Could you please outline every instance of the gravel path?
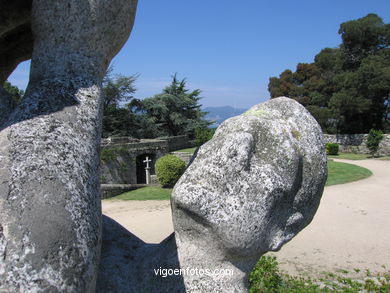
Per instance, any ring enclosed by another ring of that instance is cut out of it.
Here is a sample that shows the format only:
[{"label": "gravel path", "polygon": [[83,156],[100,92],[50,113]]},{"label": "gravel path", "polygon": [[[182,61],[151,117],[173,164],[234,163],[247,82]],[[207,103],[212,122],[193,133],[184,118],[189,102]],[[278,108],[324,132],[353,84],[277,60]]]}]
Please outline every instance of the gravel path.
[{"label": "gravel path", "polygon": [[373,172],[373,176],[356,182],[326,187],[318,210],[311,224],[294,238],[291,242],[286,244],[279,252],[273,254],[277,256],[283,270],[293,274],[305,274],[316,275],[323,271],[336,271],[340,269],[346,269],[353,272],[353,268],[368,269],[374,272],[390,271],[390,161],[370,160],[354,161],[336,160],[342,162],[351,163],[368,169]]},{"label": "gravel path", "polygon": [[[312,223],[279,251],[273,254],[277,256],[281,269],[293,274],[303,274],[316,275],[323,271],[336,271],[340,269],[345,269],[352,271],[355,267],[363,270],[368,269],[374,272],[385,271],[390,271],[390,161],[370,160],[355,161],[335,160],[350,163],[370,169],[374,176],[356,182],[326,187],[320,206]],[[173,232],[172,221],[169,201],[105,201],[103,203],[103,213],[113,218],[146,242],[157,243]]]}]

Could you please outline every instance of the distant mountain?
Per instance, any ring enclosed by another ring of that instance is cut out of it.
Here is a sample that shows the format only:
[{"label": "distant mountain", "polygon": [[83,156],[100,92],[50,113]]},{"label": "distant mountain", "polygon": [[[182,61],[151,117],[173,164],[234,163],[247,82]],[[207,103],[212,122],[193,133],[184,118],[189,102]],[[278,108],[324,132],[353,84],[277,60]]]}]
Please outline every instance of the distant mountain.
[{"label": "distant mountain", "polygon": [[215,121],[215,123],[210,127],[218,127],[223,121],[227,119],[241,114],[245,112],[248,109],[238,108],[234,108],[230,106],[223,106],[219,107],[207,107],[202,110],[209,113],[205,116],[206,119]]}]

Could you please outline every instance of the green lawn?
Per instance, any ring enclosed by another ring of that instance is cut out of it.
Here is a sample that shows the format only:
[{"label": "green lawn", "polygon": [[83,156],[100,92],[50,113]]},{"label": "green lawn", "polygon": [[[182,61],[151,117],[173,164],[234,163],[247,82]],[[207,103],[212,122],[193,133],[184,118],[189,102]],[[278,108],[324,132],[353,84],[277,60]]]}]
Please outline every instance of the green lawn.
[{"label": "green lawn", "polygon": [[[359,180],[366,178],[372,175],[372,172],[367,169],[354,165],[350,164],[331,161],[328,161],[328,179],[326,183],[327,186],[339,184],[342,184]],[[170,189],[153,186],[154,187],[145,187],[141,188],[121,194],[115,197],[108,199],[111,200],[115,199],[120,200],[169,200],[172,189]]]},{"label": "green lawn", "polygon": [[337,162],[330,160],[328,162],[328,179],[326,183],[326,186],[334,185],[338,184],[342,184],[359,180],[366,178],[372,175],[371,171],[365,168],[351,164]]},{"label": "green lawn", "polygon": [[198,147],[193,147],[191,148],[187,148],[179,150],[174,151],[176,152],[185,152],[193,154],[196,150]]},{"label": "green lawn", "polygon": [[[353,160],[358,160],[371,159],[371,156],[367,154],[361,154],[345,153],[341,153],[338,155],[330,155],[327,157],[332,158],[340,159]],[[380,157],[374,159],[385,160],[390,160],[390,156],[384,156]]]},{"label": "green lawn", "polygon": [[144,187],[131,191],[127,192],[111,198],[109,200],[142,200],[169,200],[171,195],[172,189],[157,187]]}]

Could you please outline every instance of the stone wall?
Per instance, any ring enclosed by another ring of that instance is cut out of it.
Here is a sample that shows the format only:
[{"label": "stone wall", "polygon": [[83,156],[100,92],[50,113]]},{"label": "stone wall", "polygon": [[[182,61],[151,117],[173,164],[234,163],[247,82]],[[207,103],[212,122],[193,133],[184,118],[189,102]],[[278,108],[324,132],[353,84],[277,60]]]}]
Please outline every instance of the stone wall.
[{"label": "stone wall", "polygon": [[[367,134],[340,134],[336,135],[324,134],[324,139],[326,143],[330,142],[339,144],[339,151],[347,153],[358,153],[365,154],[370,153],[366,146]],[[390,134],[385,134],[383,139],[380,144],[378,154],[381,155],[390,155]]]},{"label": "stone wall", "polygon": [[142,187],[146,187],[148,185],[140,184],[101,184],[101,198],[104,199],[110,198],[129,191],[137,189]]},{"label": "stone wall", "polygon": [[193,156],[193,154],[192,153],[184,152],[171,152],[171,154],[172,154],[184,161],[186,164],[187,165],[188,165],[190,161]]},{"label": "stone wall", "polygon": [[[140,162],[140,156],[147,156],[153,161],[150,163],[151,169],[151,174],[154,174],[154,166],[157,159],[172,151],[193,146],[186,135],[171,137],[163,137],[155,139],[139,139],[128,137],[113,137],[102,139],[101,148],[101,162],[100,166],[101,178],[101,184],[137,184],[142,183],[137,176],[140,177],[144,172],[143,166]],[[189,159],[183,159],[188,163]]]},{"label": "stone wall", "polygon": [[140,148],[127,148],[123,146],[114,146],[107,148],[101,149],[101,166],[100,164],[101,180],[101,184],[137,184],[137,157],[143,155],[152,155],[151,159],[152,159],[151,165],[154,170],[154,165],[157,159],[168,153],[167,148],[163,145],[157,145],[142,143]]},{"label": "stone wall", "polygon": [[186,135],[182,135],[178,136],[170,137],[165,137],[157,138],[158,140],[162,140],[167,141],[169,152],[174,151],[182,149],[187,148],[193,147],[193,145],[189,140],[188,136]]}]

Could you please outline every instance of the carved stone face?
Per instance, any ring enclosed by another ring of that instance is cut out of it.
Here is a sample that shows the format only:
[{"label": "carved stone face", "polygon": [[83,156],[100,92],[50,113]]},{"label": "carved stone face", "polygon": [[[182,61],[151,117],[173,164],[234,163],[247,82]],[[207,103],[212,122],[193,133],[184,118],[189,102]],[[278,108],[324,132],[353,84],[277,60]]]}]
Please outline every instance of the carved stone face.
[{"label": "carved stone face", "polygon": [[[179,240],[188,241],[199,237],[229,254],[247,256],[257,256],[271,250],[277,250],[310,222],[318,206],[326,177],[326,162],[321,139],[314,139],[320,130],[317,123],[310,120],[306,127],[298,127],[297,123],[280,120],[274,113],[269,113],[275,118],[271,119],[260,110],[261,117],[249,114],[238,116],[227,121],[218,129],[213,139],[201,147],[195,159],[175,187],[172,197],[173,212],[176,236]],[[297,121],[307,114],[304,111]],[[291,104],[290,100],[284,99],[287,103]],[[293,101],[292,107],[297,107]]]}]

